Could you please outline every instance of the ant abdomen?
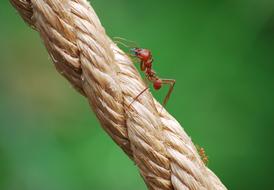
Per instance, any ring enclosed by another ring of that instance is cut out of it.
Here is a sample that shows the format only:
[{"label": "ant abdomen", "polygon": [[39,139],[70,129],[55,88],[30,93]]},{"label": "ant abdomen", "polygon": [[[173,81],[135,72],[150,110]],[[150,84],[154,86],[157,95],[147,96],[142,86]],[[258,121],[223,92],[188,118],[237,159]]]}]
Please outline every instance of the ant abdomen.
[{"label": "ant abdomen", "polygon": [[158,80],[154,81],[153,86],[155,90],[159,90],[162,86],[162,80],[160,79],[156,79]]}]

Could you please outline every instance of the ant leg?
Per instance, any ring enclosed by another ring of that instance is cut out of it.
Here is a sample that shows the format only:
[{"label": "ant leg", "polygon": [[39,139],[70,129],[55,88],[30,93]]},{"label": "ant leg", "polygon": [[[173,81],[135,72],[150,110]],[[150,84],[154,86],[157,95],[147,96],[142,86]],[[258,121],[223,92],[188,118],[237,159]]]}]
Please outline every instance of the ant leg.
[{"label": "ant leg", "polygon": [[149,81],[147,77],[146,76],[144,80],[147,87],[148,85],[149,87]]},{"label": "ant leg", "polygon": [[162,79],[162,84],[166,84],[170,85],[170,86],[169,90],[163,102],[163,107],[165,107],[167,102],[169,99],[174,87],[176,81],[173,79]]},{"label": "ant leg", "polygon": [[138,59],[135,55],[128,53],[124,53],[132,59],[134,59],[138,60]]},{"label": "ant leg", "polygon": [[145,89],[138,94],[130,104],[128,107],[132,107],[130,106],[142,95],[145,91],[149,89],[149,87],[146,87]]}]

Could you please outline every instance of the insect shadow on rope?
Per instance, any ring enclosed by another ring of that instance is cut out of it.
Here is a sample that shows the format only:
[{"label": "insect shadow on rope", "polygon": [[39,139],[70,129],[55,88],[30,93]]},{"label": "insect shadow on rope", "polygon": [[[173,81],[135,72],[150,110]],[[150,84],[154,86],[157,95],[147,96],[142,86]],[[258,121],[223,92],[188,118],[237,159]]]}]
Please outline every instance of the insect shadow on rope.
[{"label": "insect shadow on rope", "polygon": [[[164,79],[160,78],[152,68],[153,64],[153,58],[152,54],[150,50],[145,48],[140,48],[135,42],[127,40],[123,38],[118,37],[114,37],[114,42],[122,45],[129,49],[130,53],[128,53],[129,56],[137,60],[140,65],[140,67],[141,71],[145,74],[147,81],[151,82],[153,84],[153,88],[156,90],[160,90],[161,88],[164,84],[169,85],[169,89],[167,94],[165,97],[162,105],[165,107],[167,103],[174,88],[175,82],[177,82],[173,79]],[[145,91],[149,89],[149,87],[147,83],[147,87],[138,94],[129,105],[128,107],[130,107]],[[126,43],[130,43],[132,45],[126,45]]]}]

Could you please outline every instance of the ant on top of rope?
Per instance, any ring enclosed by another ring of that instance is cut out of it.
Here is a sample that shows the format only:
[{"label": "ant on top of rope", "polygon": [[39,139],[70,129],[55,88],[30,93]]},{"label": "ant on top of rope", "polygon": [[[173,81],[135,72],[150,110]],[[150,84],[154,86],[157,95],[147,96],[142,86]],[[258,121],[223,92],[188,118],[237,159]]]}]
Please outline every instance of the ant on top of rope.
[{"label": "ant on top of rope", "polygon": [[[167,102],[169,99],[174,87],[176,81],[173,79],[162,79],[157,76],[155,71],[152,69],[153,57],[151,51],[148,49],[138,47],[134,42],[123,39],[125,38],[115,37],[114,40],[118,43],[130,49],[131,54],[128,55],[135,58],[139,59],[140,67],[141,71],[145,73],[147,80],[153,84],[153,89],[157,90],[161,89],[162,85],[166,84],[170,85],[168,92],[163,102],[163,107],[165,107]],[[130,104],[129,107],[147,90],[150,88],[148,87],[147,87],[139,93]],[[130,46],[124,44],[121,40],[127,42],[129,42],[134,43],[134,47]]]}]

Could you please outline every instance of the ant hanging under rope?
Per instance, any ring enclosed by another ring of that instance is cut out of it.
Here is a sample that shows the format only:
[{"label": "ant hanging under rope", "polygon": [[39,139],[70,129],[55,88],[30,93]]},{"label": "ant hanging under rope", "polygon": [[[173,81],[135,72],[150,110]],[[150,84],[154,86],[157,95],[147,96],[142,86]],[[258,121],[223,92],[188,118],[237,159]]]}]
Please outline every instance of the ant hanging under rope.
[{"label": "ant hanging under rope", "polygon": [[208,165],[209,159],[205,152],[204,148],[203,148],[198,145],[196,145],[196,147],[198,150],[198,152],[201,158],[205,165]]},{"label": "ant hanging under rope", "polygon": [[[130,54],[130,56],[137,58],[140,64],[140,68],[145,74],[148,81],[152,82],[153,86],[154,89],[157,90],[161,89],[162,85],[166,84],[170,85],[169,90],[163,102],[163,106],[164,108],[166,104],[169,99],[174,87],[176,81],[173,79],[162,79],[157,76],[155,71],[152,68],[153,59],[151,51],[148,49],[143,48],[139,48],[134,42],[126,40],[122,38],[117,37],[113,39],[119,40],[115,42],[119,43],[128,48],[130,48],[130,52],[134,54]],[[129,107],[147,90],[150,88],[146,87],[145,89],[138,94],[130,104]],[[124,44],[124,43],[120,41],[121,40],[129,42],[134,43],[134,47],[133,48]]]}]

